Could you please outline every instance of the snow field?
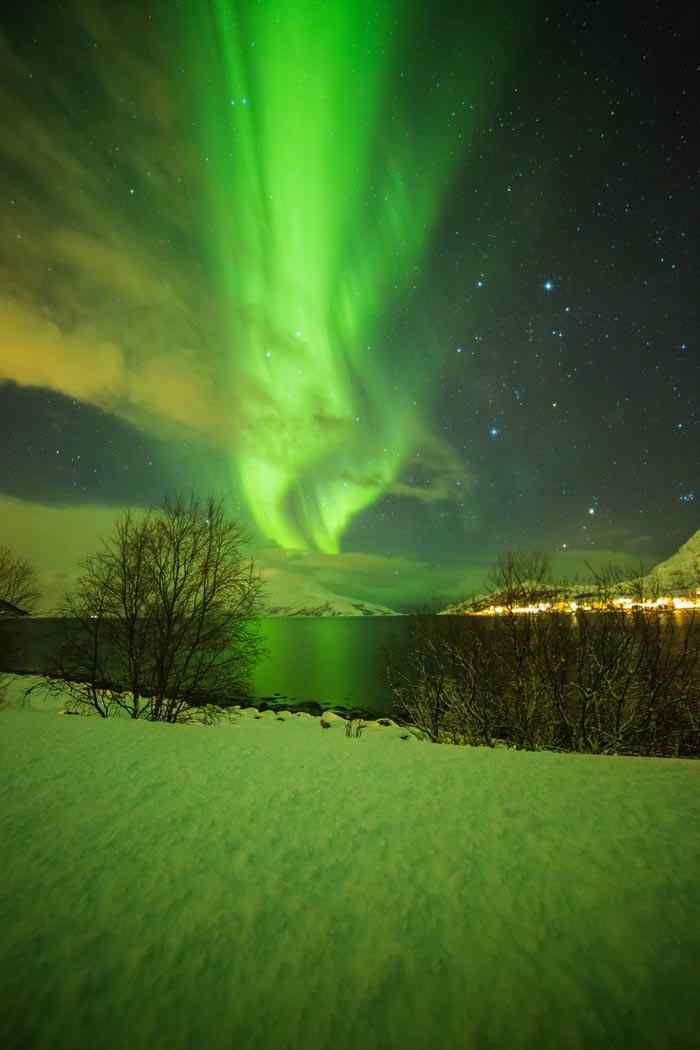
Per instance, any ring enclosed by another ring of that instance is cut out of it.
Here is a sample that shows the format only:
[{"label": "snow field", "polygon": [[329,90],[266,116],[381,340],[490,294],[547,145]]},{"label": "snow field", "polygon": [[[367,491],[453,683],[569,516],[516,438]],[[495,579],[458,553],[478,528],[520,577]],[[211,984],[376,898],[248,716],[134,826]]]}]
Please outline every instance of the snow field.
[{"label": "snow field", "polygon": [[24,708],[21,693],[36,680],[15,675],[0,713],[0,989],[0,1045],[5,1050],[159,1050],[483,1050],[692,1049],[700,1029],[700,764],[690,761],[535,753],[437,745],[402,739],[400,727],[369,724],[359,739],[345,737],[343,720],[327,714],[328,730],[313,716],[244,710],[219,729],[94,717],[60,717],[61,700],[36,690]]}]

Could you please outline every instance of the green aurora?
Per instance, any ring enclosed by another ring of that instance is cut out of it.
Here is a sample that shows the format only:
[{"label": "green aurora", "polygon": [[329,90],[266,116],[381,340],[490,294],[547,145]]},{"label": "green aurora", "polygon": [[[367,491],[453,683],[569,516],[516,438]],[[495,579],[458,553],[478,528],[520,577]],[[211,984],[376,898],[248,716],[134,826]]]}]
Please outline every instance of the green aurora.
[{"label": "green aurora", "polygon": [[228,378],[232,394],[230,475],[263,535],[284,548],[335,553],[349,521],[387,492],[429,428],[433,391],[442,363],[435,346],[408,367],[400,346],[375,352],[384,321],[417,290],[431,237],[457,172],[467,170],[476,105],[507,67],[506,19],[475,14],[468,49],[452,54],[430,48],[425,14],[394,0],[332,0],[328,3],[281,0],[269,4],[215,0],[209,6],[191,1],[182,28],[190,100],[204,160],[207,195],[202,218],[209,264],[223,312]]}]

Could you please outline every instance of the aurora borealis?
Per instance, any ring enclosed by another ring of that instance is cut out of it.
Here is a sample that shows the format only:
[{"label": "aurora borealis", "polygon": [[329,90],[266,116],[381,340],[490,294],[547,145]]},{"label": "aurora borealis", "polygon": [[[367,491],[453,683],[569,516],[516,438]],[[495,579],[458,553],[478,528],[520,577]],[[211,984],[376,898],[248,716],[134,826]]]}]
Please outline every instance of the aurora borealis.
[{"label": "aurora borealis", "polygon": [[196,55],[193,97],[199,113],[212,229],[211,259],[227,314],[232,372],[245,374],[247,389],[257,392],[239,406],[239,427],[231,448],[231,467],[262,534],[282,547],[338,554],[340,538],[352,517],[383,496],[413,452],[431,399],[431,370],[406,372],[396,384],[396,356],[377,354],[376,338],[382,318],[403,295],[422,259],[472,127],[464,96],[481,93],[485,62],[503,35],[477,20],[463,72],[451,87],[455,110],[436,92],[413,120],[405,110],[400,73],[402,42],[411,19],[404,3],[370,0],[324,5],[283,0],[272,5],[219,0],[210,6],[190,3],[185,38]]},{"label": "aurora borealis", "polygon": [[124,507],[144,508],[178,486],[220,492],[252,531],[255,556],[281,605],[301,590],[345,594],[401,609],[432,598],[446,605],[479,584],[493,558],[505,547],[546,549],[568,575],[591,562],[649,565],[673,552],[698,526],[697,243],[692,223],[698,166],[693,13],[679,6],[632,20],[623,6],[506,3],[493,6],[399,0],[126,2],[71,0],[62,7],[32,3],[0,15],[0,102],[6,131],[0,147],[0,539],[37,564],[51,606],[75,573],[75,566]]}]

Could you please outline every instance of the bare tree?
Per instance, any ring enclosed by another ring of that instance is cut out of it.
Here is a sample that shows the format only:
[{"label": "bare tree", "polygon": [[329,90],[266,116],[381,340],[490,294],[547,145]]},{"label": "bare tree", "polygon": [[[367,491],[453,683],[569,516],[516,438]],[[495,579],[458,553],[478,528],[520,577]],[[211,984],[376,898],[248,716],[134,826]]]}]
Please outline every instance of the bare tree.
[{"label": "bare tree", "polygon": [[433,742],[438,742],[441,735],[441,726],[446,707],[445,687],[447,678],[444,656],[444,648],[438,631],[431,630],[433,618],[424,608],[413,612],[408,620],[409,644],[406,651],[394,652],[387,646],[385,650],[386,661],[385,669],[386,681],[394,696],[394,708],[399,719],[408,719]]},{"label": "bare tree", "polygon": [[36,572],[28,561],[14,554],[8,546],[0,546],[0,598],[28,612],[33,611],[40,596]]},{"label": "bare tree", "polygon": [[[0,549],[0,599],[29,612],[33,611],[40,596],[36,572],[29,562],[13,553],[9,547],[2,545]],[[15,664],[19,648],[19,643],[15,624],[10,618],[0,618],[2,626],[0,632],[0,669],[10,670]],[[3,703],[7,686],[7,677],[0,673],[0,704]]]},{"label": "bare tree", "polygon": [[498,558],[490,573],[490,581],[494,595],[494,603],[508,609],[532,605],[545,601],[551,601],[557,590],[552,582],[549,557],[545,553],[522,551],[507,551]]},{"label": "bare tree", "polygon": [[422,608],[412,612],[405,622],[408,629],[407,644],[401,648],[388,644],[384,649],[385,679],[394,697],[394,711],[398,721],[414,725],[431,742],[482,743],[493,746],[492,734],[498,730],[497,701],[500,695],[498,670],[494,665],[494,648],[484,641],[483,634],[489,629],[486,621],[466,616],[439,617]]},{"label": "bare tree", "polygon": [[700,755],[700,627],[692,614],[679,616],[653,607],[628,611],[613,602],[623,575],[616,569],[602,571],[585,590],[594,590],[606,611],[564,611],[552,604],[540,612],[515,612],[516,607],[529,607],[545,595],[546,573],[542,558],[505,555],[499,562],[493,577],[500,586],[502,614],[492,617],[430,617],[424,614],[409,619],[408,653],[388,652],[387,679],[398,709],[433,741],[492,745],[500,740],[519,748],[595,753],[691,757]]},{"label": "bare tree", "polygon": [[503,668],[498,666],[497,647],[493,645],[493,625],[484,619],[465,617],[462,631],[452,635],[443,648],[449,673],[445,687],[446,705],[444,721],[444,737],[454,744],[463,743],[493,747],[496,741],[501,739],[504,727],[502,698],[504,694]]},{"label": "bare tree", "polygon": [[116,524],[113,533],[97,554],[84,560],[76,591],[65,597],[61,613],[72,621],[69,635],[48,673],[58,689],[67,690],[76,704],[88,704],[105,718],[114,704],[132,716],[174,723],[190,708],[211,705],[224,707],[250,696],[249,673],[263,649],[253,621],[260,609],[261,582],[252,562],[244,558],[243,547],[248,539],[242,527],[227,516],[223,501],[211,497],[203,503],[191,493],[188,500],[178,495],[156,511],[150,510],[137,522],[128,511]]}]

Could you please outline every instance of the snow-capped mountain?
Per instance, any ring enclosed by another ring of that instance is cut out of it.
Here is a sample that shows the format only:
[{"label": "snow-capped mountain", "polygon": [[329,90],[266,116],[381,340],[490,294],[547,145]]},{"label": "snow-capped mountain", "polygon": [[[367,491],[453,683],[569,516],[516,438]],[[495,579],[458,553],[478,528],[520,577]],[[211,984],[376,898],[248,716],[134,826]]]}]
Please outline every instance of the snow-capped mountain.
[{"label": "snow-capped mountain", "polygon": [[268,606],[264,615],[270,617],[336,617],[359,616],[393,616],[402,615],[394,610],[374,603],[356,600],[342,596],[334,596],[333,600],[327,600],[318,605],[280,606]]},{"label": "snow-capped mountain", "polygon": [[263,608],[261,615],[265,617],[343,617],[394,616],[401,615],[393,609],[378,603],[338,593],[316,578],[283,563],[265,566],[263,570],[264,589],[262,594]]},{"label": "snow-capped mountain", "polygon": [[460,615],[468,610],[472,610],[480,605],[482,601],[486,605],[492,604],[492,599],[485,595],[478,595],[473,598],[467,599],[460,602],[453,603],[440,610],[436,615]]},{"label": "snow-capped mountain", "polygon": [[683,594],[700,587],[700,530],[698,530],[681,546],[677,552],[653,568],[644,579],[645,586],[658,586],[663,593],[674,594]]},{"label": "snow-capped mountain", "polygon": [[[700,530],[698,530],[681,546],[677,552],[653,568],[644,577],[618,581],[614,587],[614,593],[632,595],[638,592],[641,584],[644,592],[648,594],[657,593],[674,597],[686,596],[700,587]],[[482,594],[475,597],[451,604],[440,611],[439,615],[456,615],[472,610],[498,603],[496,594]],[[566,596],[570,599],[587,599],[595,596],[595,585],[582,583],[572,585],[566,588]],[[541,597],[546,600],[547,596],[544,592]]]},{"label": "snow-capped mountain", "polygon": [[266,596],[264,616],[273,617],[326,617],[369,616],[392,616],[401,615],[394,610],[383,605],[339,594],[330,590],[317,581],[307,581],[298,577],[293,581],[277,578],[273,580]]},{"label": "snow-capped mountain", "polygon": [[[506,604],[507,599],[498,593],[491,592],[489,593],[482,593],[470,598],[449,605],[439,611],[437,615],[460,615],[468,611],[478,611],[494,605]],[[559,589],[555,594],[550,595],[547,588],[540,585],[537,590],[537,595],[530,600],[539,601],[553,600],[555,596],[560,597]],[[572,598],[578,597],[581,589],[567,588],[567,596]]]}]

